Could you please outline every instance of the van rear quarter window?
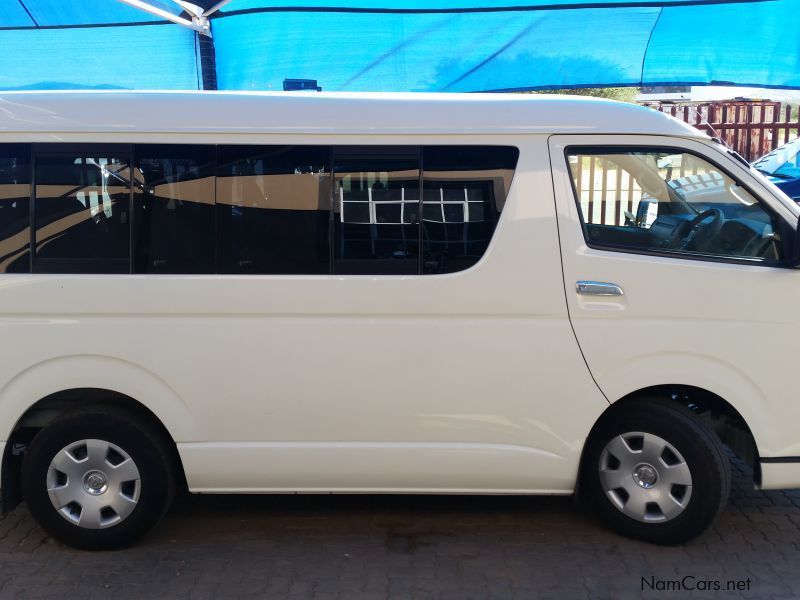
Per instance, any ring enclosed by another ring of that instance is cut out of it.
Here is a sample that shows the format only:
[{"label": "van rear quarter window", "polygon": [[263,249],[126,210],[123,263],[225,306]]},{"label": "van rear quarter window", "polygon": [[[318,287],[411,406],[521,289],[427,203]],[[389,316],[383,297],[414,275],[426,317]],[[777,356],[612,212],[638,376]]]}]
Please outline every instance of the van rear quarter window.
[{"label": "van rear quarter window", "polygon": [[427,274],[456,272],[469,268],[482,258],[494,233],[508,194],[519,155],[518,149],[511,147],[451,146],[434,146],[424,148],[423,161],[423,272]]}]

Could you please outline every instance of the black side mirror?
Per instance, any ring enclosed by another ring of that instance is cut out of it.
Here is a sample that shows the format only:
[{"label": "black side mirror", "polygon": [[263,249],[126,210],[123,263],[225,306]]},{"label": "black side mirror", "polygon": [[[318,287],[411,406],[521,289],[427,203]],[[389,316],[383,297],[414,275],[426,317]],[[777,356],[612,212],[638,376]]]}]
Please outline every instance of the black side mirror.
[{"label": "black side mirror", "polygon": [[639,226],[635,215],[626,209],[623,213],[625,218],[624,225],[627,226],[634,226],[638,227]]}]

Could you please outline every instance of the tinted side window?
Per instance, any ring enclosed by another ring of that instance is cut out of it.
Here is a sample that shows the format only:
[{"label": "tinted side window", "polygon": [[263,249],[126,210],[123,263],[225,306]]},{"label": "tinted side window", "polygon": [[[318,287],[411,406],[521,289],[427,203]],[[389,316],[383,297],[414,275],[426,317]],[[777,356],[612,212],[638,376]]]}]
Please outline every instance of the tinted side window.
[{"label": "tinted side window", "polygon": [[334,273],[357,274],[419,274],[419,151],[417,147],[343,147],[334,149],[335,184],[334,189]]},{"label": "tinted side window", "polygon": [[329,274],[330,181],[330,149],[322,146],[219,146],[218,151],[218,166],[216,183],[218,266],[219,273],[288,274]]},{"label": "tinted side window", "polygon": [[134,190],[134,273],[214,273],[214,203],[215,199],[214,176],[215,147],[210,146],[165,145],[137,145],[135,149]]},{"label": "tinted side window", "polygon": [[128,152],[111,152],[98,149],[54,154],[37,154],[35,158],[35,205],[34,209],[35,241],[34,270],[38,272],[82,272],[129,273],[130,239],[130,173]]},{"label": "tinted side window", "polygon": [[427,274],[455,272],[469,268],[482,257],[491,239],[506,199],[520,151],[512,147],[463,146],[457,147],[436,146],[423,148],[423,272]]},{"label": "tinted side window", "polygon": [[[270,146],[39,144],[33,146],[34,183],[33,269],[37,272],[321,274],[434,274],[467,269],[482,257],[491,239],[507,196],[518,157],[517,148],[488,146]],[[25,241],[30,202],[24,192],[30,165],[30,145],[6,145],[0,159],[0,272],[27,269]]]},{"label": "tinted side window", "polygon": [[735,180],[715,165],[696,155],[672,149],[644,148],[572,148],[567,155],[588,244],[618,248],[622,250],[675,253],[690,255],[778,262],[782,256],[779,220]]},{"label": "tinted side window", "polygon": [[0,148],[0,273],[11,273],[30,272],[30,257],[29,253],[30,235],[30,146],[26,144],[2,144]]}]

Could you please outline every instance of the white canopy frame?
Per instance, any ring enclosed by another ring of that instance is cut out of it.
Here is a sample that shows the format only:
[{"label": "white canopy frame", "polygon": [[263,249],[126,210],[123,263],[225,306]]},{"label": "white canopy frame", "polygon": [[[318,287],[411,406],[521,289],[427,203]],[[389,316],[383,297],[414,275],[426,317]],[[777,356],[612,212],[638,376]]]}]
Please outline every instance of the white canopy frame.
[{"label": "white canopy frame", "polygon": [[209,23],[208,17],[230,2],[232,0],[222,0],[207,9],[193,4],[184,0],[171,0],[176,4],[182,8],[185,12],[191,15],[191,20],[178,16],[148,3],[142,0],[118,0],[128,5],[182,26],[186,27],[206,36],[211,37],[211,29]]}]

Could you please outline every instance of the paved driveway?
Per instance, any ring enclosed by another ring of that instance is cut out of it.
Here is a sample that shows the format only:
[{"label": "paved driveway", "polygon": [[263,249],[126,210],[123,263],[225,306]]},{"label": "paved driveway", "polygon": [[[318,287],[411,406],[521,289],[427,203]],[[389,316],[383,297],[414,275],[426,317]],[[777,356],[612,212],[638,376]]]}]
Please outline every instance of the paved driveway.
[{"label": "paved driveway", "polygon": [[[247,597],[356,599],[361,598],[624,598],[645,597],[800,598],[800,493],[763,493],[750,490],[748,471],[737,462],[732,501],[715,529],[687,547],[659,547],[624,539],[606,530],[595,518],[574,507],[570,498],[313,496],[189,497],[180,501],[159,528],[133,549],[92,554],[68,549],[49,539],[34,523],[23,505],[0,521],[0,598],[236,598]],[[697,591],[718,584],[723,592]],[[729,580],[740,589],[725,592]]]}]

